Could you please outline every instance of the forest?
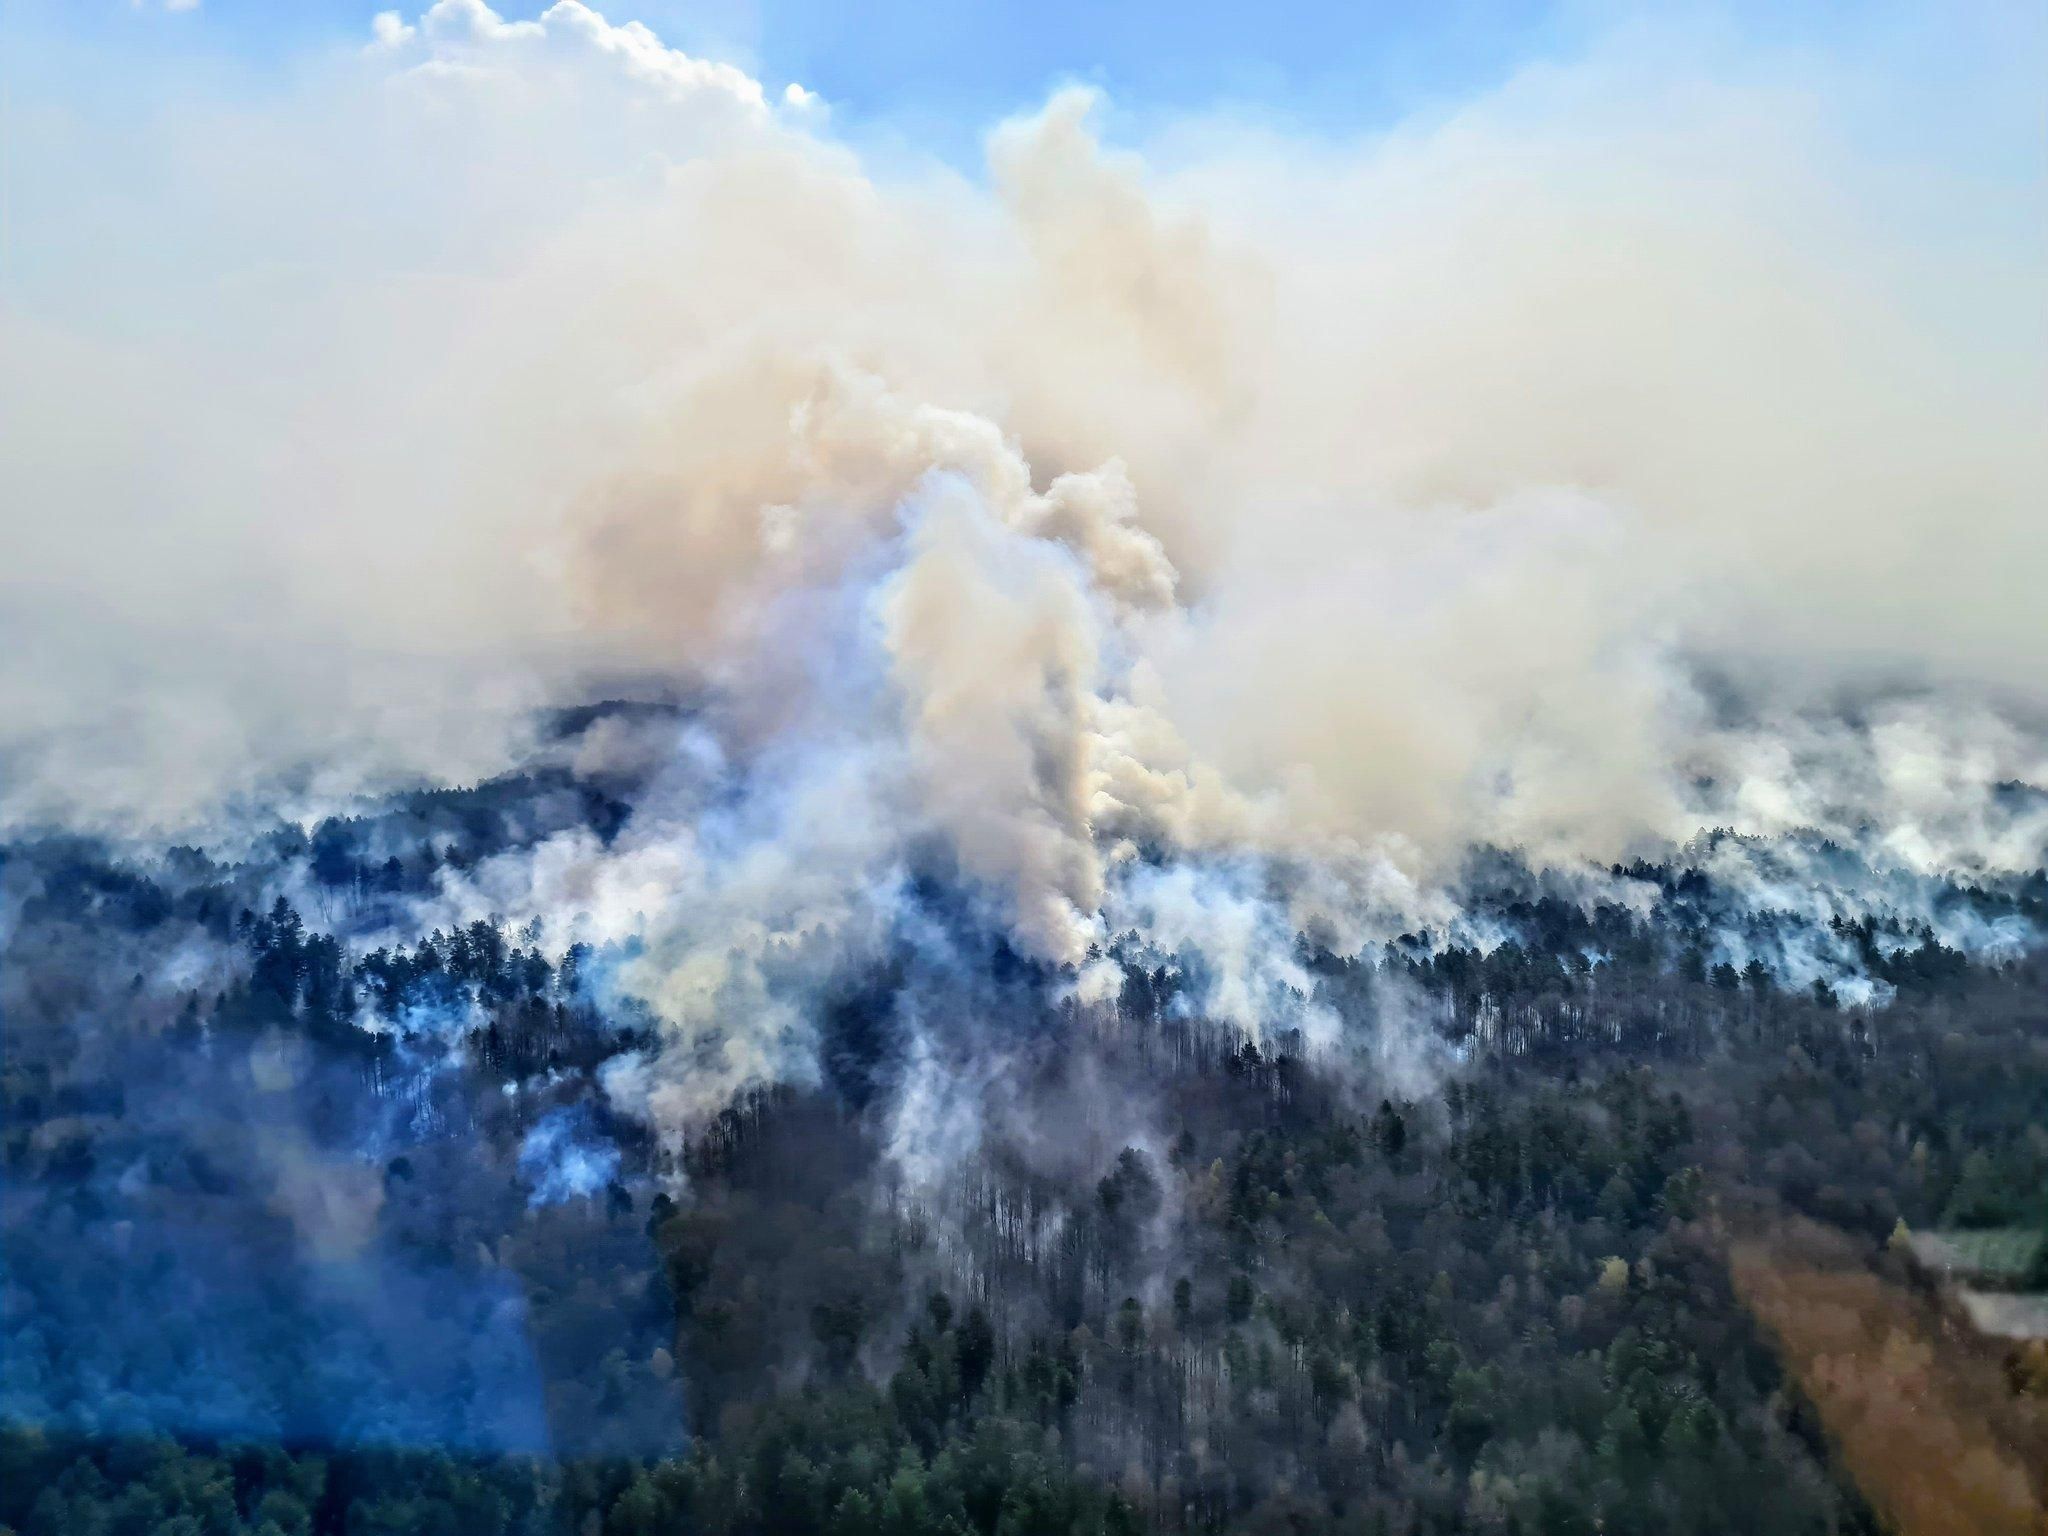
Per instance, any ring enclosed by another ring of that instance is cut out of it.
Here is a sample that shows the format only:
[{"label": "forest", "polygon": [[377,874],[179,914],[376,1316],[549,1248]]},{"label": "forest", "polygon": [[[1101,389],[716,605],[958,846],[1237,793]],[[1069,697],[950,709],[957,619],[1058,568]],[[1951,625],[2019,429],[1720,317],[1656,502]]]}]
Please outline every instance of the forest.
[{"label": "forest", "polygon": [[1719,0],[837,5],[798,0],[0,0],[0,1536],[2048,1536],[2048,71],[2048,4]]},{"label": "forest", "polygon": [[[911,938],[817,998],[814,1075],[752,1084],[679,1137],[621,1111],[604,1086],[660,1029],[597,984],[608,957],[497,919],[392,938],[444,871],[618,813],[601,788],[537,774],[400,800],[376,816],[273,830],[234,859],[53,837],[7,846],[0,1203],[0,1524],[25,1536],[145,1533],[1002,1533],[1188,1532],[1877,1533],[1896,1523],[1861,1483],[1730,1257],[1756,1222],[1814,1224],[1904,1289],[1900,1231],[2048,1228],[2048,962],[2023,945],[1967,954],[1920,917],[1807,920],[1735,906],[1703,867],[1714,847],[1609,873],[1656,898],[1627,905],[1562,894],[1503,854],[1474,866],[1465,936],[1417,931],[1348,955],[1298,935],[1299,1004],[1256,1033],[1204,1014],[1199,957],[1112,943],[1121,989],[1091,1006],[973,922],[935,878],[912,896],[975,963],[937,968]],[[2010,1370],[1987,1465],[2016,1510],[2042,1498],[2041,1380]],[[2027,933],[2048,922],[2048,879],[1945,890],[1927,911],[1947,927]],[[1832,955],[1832,980],[1788,970],[1794,952]],[[910,1028],[905,998],[947,1030]]]}]

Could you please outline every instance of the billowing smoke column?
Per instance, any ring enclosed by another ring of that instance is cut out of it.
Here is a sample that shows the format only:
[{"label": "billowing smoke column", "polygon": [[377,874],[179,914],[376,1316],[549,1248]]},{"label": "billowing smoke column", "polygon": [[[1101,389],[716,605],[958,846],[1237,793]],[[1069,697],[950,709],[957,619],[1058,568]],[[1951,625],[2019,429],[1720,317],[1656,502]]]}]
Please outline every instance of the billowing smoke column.
[{"label": "billowing smoke column", "polygon": [[[1316,831],[1284,785],[1249,794],[1195,755],[1177,729],[1158,677],[1198,619],[1159,540],[1143,529],[1125,465],[1063,473],[1037,491],[1030,465],[990,421],[909,401],[870,376],[824,366],[786,426],[791,499],[774,503],[717,588],[717,617],[692,638],[706,692],[682,722],[662,714],[578,748],[584,771],[655,764],[615,838],[575,829],[444,877],[418,927],[495,918],[537,923],[551,945],[596,944],[610,1004],[643,1007],[664,1024],[666,1045],[613,1062],[605,1079],[615,1103],[675,1132],[700,1127],[744,1088],[816,1079],[819,1009],[849,975],[879,968],[908,943],[942,973],[977,969],[974,934],[1041,969],[1047,998],[1115,1011],[1130,964],[1171,967],[1185,979],[1184,1009],[1252,1040],[1295,1031],[1312,1051],[1340,1051],[1344,1029],[1302,962],[1305,941],[1353,954],[1416,931],[1485,948],[1516,935],[1484,910],[1485,884],[1401,836]],[[1910,945],[1922,929],[1965,953],[2012,955],[2035,937],[2022,916],[1983,917],[1955,891],[1956,880],[2010,883],[2040,862],[2048,800],[2014,780],[2030,739],[1998,717],[1882,700],[1861,720],[1707,726],[1689,743],[1696,774],[1677,825],[1759,827],[1760,839],[1705,839],[1679,856],[1713,882],[1700,912],[1712,961],[1867,1003],[1883,999],[1838,926],[1871,917]],[[1574,901],[1658,912],[1665,896],[1644,881],[1539,844]],[[963,1089],[939,1088],[929,1028],[914,1023],[904,1101],[914,1121]],[[918,892],[935,880],[967,907],[935,919]],[[623,508],[600,498],[601,516],[655,520],[641,486]],[[930,1016],[929,979],[904,990],[909,1013]],[[688,521],[695,482],[683,479],[670,514]],[[983,1082],[990,1064],[961,1059],[953,1070]]]},{"label": "billowing smoke column", "polygon": [[[1710,962],[1865,990],[1846,925],[1870,916],[1984,953],[2032,941],[1957,892],[2024,878],[2048,845],[2042,578],[2039,283],[1996,192],[1971,181],[1909,197],[1866,102],[1915,88],[1914,47],[1891,40],[1845,74],[1788,85],[1777,61],[1631,32],[1440,115],[1349,144],[1189,128],[1148,159],[1103,148],[1100,101],[1072,89],[992,134],[985,180],[926,165],[877,169],[827,131],[825,108],[564,0],[530,22],[447,0],[381,18],[365,50],[312,72],[300,98],[229,107],[157,138],[122,205],[136,221],[261,230],[263,284],[194,279],[245,258],[60,226],[52,237],[120,250],[126,284],[73,285],[41,267],[0,322],[8,520],[24,546],[0,590],[0,628],[48,661],[0,684],[7,821],[184,832],[231,846],[254,808],[311,818],[394,786],[532,764],[630,785],[615,827],[561,826],[456,870],[391,928],[332,923],[358,947],[488,917],[532,925],[552,957],[584,944],[588,995],[657,1029],[602,1073],[613,1106],[687,1133],[749,1086],[816,1077],[822,1014],[864,970],[909,965],[907,1100],[943,1107],[977,1071],[950,1054],[932,997],[973,998],[998,962],[1028,971],[1049,1005],[1113,1009],[1132,966],[1175,967],[1181,1008],[1255,1038],[1280,1027],[1336,1051],[1345,1031],[1305,968],[1304,943],[1352,956],[1393,940],[1493,942],[1507,934],[1473,899],[1472,850],[1499,847],[1576,900],[1645,912],[1667,898],[1627,862],[1696,844]],[[591,1193],[609,1167],[552,1120],[530,1135],[522,1169],[536,1203]],[[535,708],[621,690],[689,700],[687,711],[603,720],[565,748],[534,743]],[[336,167],[335,185],[280,196],[262,165],[219,176],[214,134]],[[1948,131],[1957,157],[1996,125],[2004,74]],[[51,424],[89,401],[122,471]],[[190,299],[202,322],[166,336],[154,307]],[[93,142],[57,138],[53,165],[94,167]],[[219,619],[267,595],[253,634]],[[1749,919],[1797,912],[1795,940]]]}]

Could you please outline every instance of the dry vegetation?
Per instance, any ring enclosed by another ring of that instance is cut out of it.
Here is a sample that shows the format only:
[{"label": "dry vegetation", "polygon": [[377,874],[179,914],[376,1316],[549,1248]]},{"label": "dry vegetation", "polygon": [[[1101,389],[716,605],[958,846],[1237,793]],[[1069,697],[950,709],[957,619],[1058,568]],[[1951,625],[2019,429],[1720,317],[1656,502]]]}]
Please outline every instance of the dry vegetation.
[{"label": "dry vegetation", "polygon": [[1846,1468],[1887,1524],[1908,1536],[2038,1536],[2048,1531],[2048,1400],[2016,1393],[1996,1350],[1948,1317],[1925,1292],[1874,1269],[1856,1245],[1834,1229],[1786,1213],[1751,1210],[1723,1217],[1720,1226],[1735,1290],[1778,1344],[1788,1373],[1812,1402]]}]

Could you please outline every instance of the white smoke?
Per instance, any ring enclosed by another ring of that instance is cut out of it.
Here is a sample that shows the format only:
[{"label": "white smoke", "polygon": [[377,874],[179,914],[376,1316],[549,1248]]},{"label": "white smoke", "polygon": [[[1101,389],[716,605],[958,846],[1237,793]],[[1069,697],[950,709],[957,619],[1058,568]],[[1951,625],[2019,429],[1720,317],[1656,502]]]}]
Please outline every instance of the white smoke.
[{"label": "white smoke", "polygon": [[[1454,927],[1458,861],[1480,841],[1571,871],[1718,827],[1771,838],[1812,831],[1908,875],[2003,875],[2042,863],[2048,775],[2041,253],[2007,199],[2040,165],[1963,177],[2018,91],[1994,28],[1958,22],[1979,89],[1906,157],[1879,126],[1894,101],[1924,102],[1916,37],[1813,63],[1639,27],[1461,104],[1359,139],[1310,141],[1244,122],[1181,122],[1127,153],[1101,143],[1105,103],[1072,89],[991,133],[986,179],[862,159],[799,84],[780,90],[566,0],[528,22],[441,0],[379,17],[362,50],[310,63],[289,92],[178,110],[139,148],[86,110],[56,115],[16,205],[46,247],[0,315],[0,638],[33,663],[0,675],[0,821],[214,832],[252,805],[309,815],[400,782],[474,778],[523,758],[531,708],[621,674],[658,677],[708,702],[682,739],[591,737],[577,771],[666,761],[616,840],[574,831],[444,878],[431,920],[539,919],[553,942],[608,945],[603,984],[661,1019],[672,1048],[613,1067],[614,1098],[674,1123],[814,1067],[804,987],[885,946],[909,875],[942,848],[983,921],[1094,1001],[1113,986],[1112,939],[1202,959],[1196,1006],[1218,1022],[1333,1037],[1292,948],[1305,929],[1352,951],[1413,926]],[[1768,909],[1854,916],[1854,901],[1776,885],[1729,853],[1722,872]]]},{"label": "white smoke", "polygon": [[618,1178],[622,1159],[617,1147],[593,1135],[588,1110],[581,1105],[552,1110],[537,1122],[522,1140],[518,1158],[519,1172],[529,1187],[529,1203],[535,1207],[598,1195]]}]

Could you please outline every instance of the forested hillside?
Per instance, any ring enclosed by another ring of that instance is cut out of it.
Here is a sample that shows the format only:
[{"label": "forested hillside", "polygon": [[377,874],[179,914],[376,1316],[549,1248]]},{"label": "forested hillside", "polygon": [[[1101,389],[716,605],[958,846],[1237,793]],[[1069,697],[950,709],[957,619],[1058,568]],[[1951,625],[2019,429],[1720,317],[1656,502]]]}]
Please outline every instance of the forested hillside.
[{"label": "forested hillside", "polygon": [[[1751,963],[1730,963],[1726,889],[1687,863],[1614,871],[1656,899],[1627,906],[1571,899],[1500,860],[1463,919],[1491,943],[1421,932],[1349,957],[1298,939],[1300,991],[1276,1027],[1254,1033],[1204,1014],[1201,963],[1112,946],[1121,987],[1097,1004],[970,927],[937,884],[915,899],[986,964],[939,970],[909,933],[882,966],[839,977],[820,1007],[814,1078],[752,1087],[681,1139],[618,1111],[605,1088],[658,1027],[596,986],[606,955],[488,920],[397,938],[444,871],[604,815],[601,797],[522,779],[275,837],[236,860],[42,840],[6,851],[7,912],[1,1520],[24,1533],[187,1531],[967,1532],[1200,1531],[1836,1532],[1880,1529],[1811,1406],[1730,1281],[1725,1212],[1767,1201],[1836,1230],[1875,1268],[1899,1227],[2048,1227],[2048,971],[2021,946],[1971,959],[1914,918],[1836,923],[1750,912]],[[2041,879],[1929,897],[1936,920],[2025,931],[2043,920]],[[1838,981],[1789,982],[1781,956],[1804,947],[1836,955]],[[2025,1487],[2024,1446],[1992,1448]],[[904,999],[948,1028],[911,1031]]]},{"label": "forested hillside", "polygon": [[2035,1],[1395,0],[1349,5],[731,0],[0,0],[0,1536],[2048,1536],[2048,221],[2048,6]]}]

